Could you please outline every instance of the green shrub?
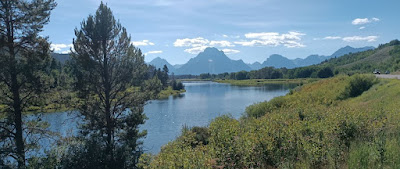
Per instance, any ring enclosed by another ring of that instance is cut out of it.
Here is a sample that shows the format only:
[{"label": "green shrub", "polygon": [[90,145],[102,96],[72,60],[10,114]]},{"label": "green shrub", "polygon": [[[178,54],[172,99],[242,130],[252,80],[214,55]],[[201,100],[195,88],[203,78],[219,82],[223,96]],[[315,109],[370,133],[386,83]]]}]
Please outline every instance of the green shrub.
[{"label": "green shrub", "polygon": [[320,78],[326,78],[333,77],[334,75],[332,69],[328,67],[325,67],[318,71],[317,76]]},{"label": "green shrub", "polygon": [[375,76],[371,75],[363,75],[357,74],[350,77],[349,82],[344,91],[341,95],[339,99],[343,100],[344,99],[360,96],[364,91],[366,91],[371,87],[378,82],[378,81]]},{"label": "green shrub", "polygon": [[198,145],[199,144],[207,145],[209,142],[210,133],[208,128],[206,127],[194,127],[190,130],[194,133],[195,133],[195,139]]},{"label": "green shrub", "polygon": [[276,109],[278,109],[282,107],[285,103],[285,100],[283,96],[279,97],[277,97],[272,99],[269,101],[251,105],[246,108],[245,112],[245,116],[248,117],[258,118],[263,116],[268,112],[270,112]]}]

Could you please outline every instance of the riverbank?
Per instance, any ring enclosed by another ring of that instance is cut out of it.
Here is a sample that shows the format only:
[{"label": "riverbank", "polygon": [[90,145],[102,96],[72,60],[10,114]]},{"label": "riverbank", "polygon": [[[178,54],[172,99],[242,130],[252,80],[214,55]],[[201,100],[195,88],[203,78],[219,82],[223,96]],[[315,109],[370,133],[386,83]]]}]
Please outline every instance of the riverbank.
[{"label": "riverbank", "polygon": [[326,79],[305,85],[285,96],[275,98],[267,102],[258,103],[248,107],[241,119],[236,119],[229,116],[223,116],[215,119],[206,127],[184,128],[180,137],[164,146],[161,152],[155,156],[146,154],[139,160],[149,168],[299,168],[400,168],[400,157],[398,153],[400,149],[400,114],[398,108],[398,100],[400,100],[400,81],[393,79],[377,79],[371,75],[355,75],[350,77],[342,76]]},{"label": "riverbank", "polygon": [[320,80],[316,78],[302,78],[300,79],[255,79],[237,80],[213,80],[214,82],[223,83],[227,83],[232,85],[241,86],[258,86],[268,84],[306,84],[312,82]]},{"label": "riverbank", "polygon": [[172,96],[176,96],[186,92],[186,90],[185,89],[177,90],[173,90],[171,86],[168,86],[168,88],[163,90],[159,93],[159,95],[158,99],[165,99],[172,95]]}]

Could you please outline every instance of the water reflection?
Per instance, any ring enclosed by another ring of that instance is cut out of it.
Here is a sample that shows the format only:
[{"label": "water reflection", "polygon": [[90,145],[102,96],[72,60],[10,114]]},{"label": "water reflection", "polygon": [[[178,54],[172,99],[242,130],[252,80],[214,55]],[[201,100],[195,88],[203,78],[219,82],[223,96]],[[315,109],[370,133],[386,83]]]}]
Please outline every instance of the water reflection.
[{"label": "water reflection", "polygon": [[[246,107],[257,102],[261,102],[279,96],[285,95],[288,91],[297,85],[279,84],[270,84],[262,86],[252,87],[243,87],[211,82],[184,82],[186,93],[176,96],[171,96],[167,99],[150,101],[145,107],[144,111],[148,119],[144,125],[139,129],[147,130],[148,134],[144,140],[144,149],[152,153],[158,153],[162,146],[175,139],[180,133],[183,125],[192,126],[207,126],[211,120],[222,115],[229,114],[236,118],[240,118]],[[45,114],[42,118],[43,121],[47,121],[50,125],[49,129],[54,132],[59,132],[60,136],[64,137],[78,134],[77,126],[81,120],[78,116],[77,112],[58,112],[60,113]],[[51,139],[44,139],[40,144],[47,150],[55,141]]]}]

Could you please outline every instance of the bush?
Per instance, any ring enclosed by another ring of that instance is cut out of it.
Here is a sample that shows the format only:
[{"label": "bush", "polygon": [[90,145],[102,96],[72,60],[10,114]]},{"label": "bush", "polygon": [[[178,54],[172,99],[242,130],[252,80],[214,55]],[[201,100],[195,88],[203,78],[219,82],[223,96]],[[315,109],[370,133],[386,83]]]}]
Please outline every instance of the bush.
[{"label": "bush", "polygon": [[318,71],[317,76],[320,78],[326,78],[333,77],[334,75],[332,69],[328,67],[326,67]]},{"label": "bush", "polygon": [[199,144],[207,145],[209,142],[210,133],[208,128],[206,127],[194,127],[190,130],[194,133],[195,133],[195,139],[198,145]]},{"label": "bush", "polygon": [[365,91],[366,91],[376,83],[379,81],[372,75],[361,75],[357,74],[350,77],[349,82],[343,93],[341,94],[340,99],[345,99],[353,97],[356,97],[360,95]]},{"label": "bush", "polygon": [[258,118],[263,116],[268,112],[270,112],[276,109],[280,108],[284,105],[285,101],[284,97],[280,96],[282,97],[277,97],[269,101],[251,105],[246,108],[245,112],[245,116],[248,117]]},{"label": "bush", "polygon": [[184,89],[184,87],[183,83],[179,81],[180,82],[176,82],[176,80],[172,80],[171,83],[172,89],[175,90],[180,90]]}]

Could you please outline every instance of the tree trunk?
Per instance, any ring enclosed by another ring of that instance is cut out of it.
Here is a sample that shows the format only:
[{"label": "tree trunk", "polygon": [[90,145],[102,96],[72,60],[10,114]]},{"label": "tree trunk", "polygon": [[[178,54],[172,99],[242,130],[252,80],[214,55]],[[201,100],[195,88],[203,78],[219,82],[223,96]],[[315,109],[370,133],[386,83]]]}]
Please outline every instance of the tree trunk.
[{"label": "tree trunk", "polygon": [[17,78],[16,61],[15,57],[14,48],[12,45],[14,43],[9,43],[10,57],[10,61],[11,61],[10,65],[11,79],[11,90],[13,94],[13,103],[14,115],[15,135],[14,139],[16,144],[17,152],[18,169],[19,168],[25,168],[25,148],[23,136],[23,128],[21,103],[20,94],[19,88],[20,88]]},{"label": "tree trunk", "polygon": [[103,70],[104,75],[104,79],[103,86],[105,90],[105,110],[106,122],[107,145],[107,154],[109,157],[108,164],[108,168],[113,168],[114,164],[113,165],[114,160],[113,147],[113,124],[111,108],[111,100],[110,96],[111,88],[109,73],[108,61],[106,49],[106,40],[104,40],[103,43],[103,64],[104,72]]},{"label": "tree trunk", "polygon": [[22,125],[23,127],[22,117],[21,104],[18,86],[19,85],[14,83],[17,82],[16,77],[14,74],[12,77],[13,84],[12,85],[12,89],[14,104],[13,102],[14,114],[14,121],[16,130],[15,139],[17,150],[17,154],[18,168],[25,168],[25,147],[23,137],[23,130]]},{"label": "tree trunk", "polygon": [[9,60],[11,83],[11,91],[13,94],[13,103],[14,115],[15,135],[14,139],[16,144],[17,154],[18,168],[25,168],[25,148],[23,136],[23,128],[21,103],[20,94],[20,86],[17,79],[18,73],[16,67],[17,62],[14,44],[14,29],[13,16],[13,12],[11,8],[11,4],[8,2],[6,2],[6,17],[7,17],[5,21],[7,29],[7,33],[8,47],[10,56]]}]

